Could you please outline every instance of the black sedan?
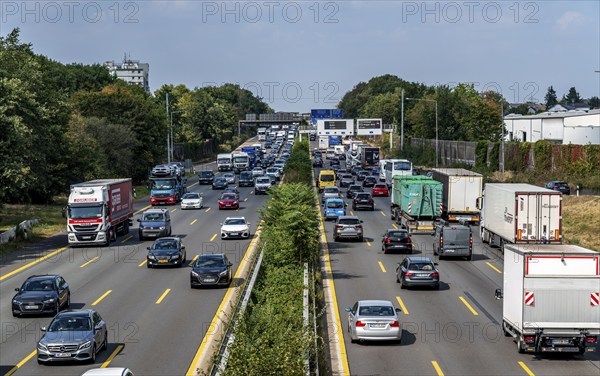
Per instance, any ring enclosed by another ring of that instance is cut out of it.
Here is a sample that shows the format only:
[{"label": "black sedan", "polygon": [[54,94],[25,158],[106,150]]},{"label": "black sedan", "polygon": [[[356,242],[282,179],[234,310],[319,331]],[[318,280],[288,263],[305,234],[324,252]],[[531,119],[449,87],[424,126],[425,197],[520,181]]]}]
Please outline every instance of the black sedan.
[{"label": "black sedan", "polygon": [[31,314],[41,314],[48,313],[53,315],[58,313],[63,307],[68,308],[70,305],[70,289],[66,281],[60,275],[35,275],[28,278],[20,288],[16,288],[17,294],[13,297],[12,304],[12,313],[14,317]]},{"label": "black sedan", "polygon": [[362,185],[364,187],[372,187],[377,183],[377,179],[375,176],[369,175],[364,178]]},{"label": "black sedan", "polygon": [[199,256],[193,266],[190,276],[190,284],[191,288],[207,285],[230,285],[232,281],[232,267],[233,265],[224,254],[204,254]]},{"label": "black sedan", "polygon": [[323,160],[319,157],[315,157],[317,158],[314,158],[312,163],[313,167],[323,167]]},{"label": "black sedan", "polygon": [[570,188],[569,186],[566,182],[562,181],[552,181],[548,183],[544,186],[548,189],[554,190],[560,192],[565,195],[570,195]]},{"label": "black sedan", "polygon": [[151,247],[147,247],[148,251],[147,258],[147,267],[150,268],[158,266],[177,266],[181,267],[186,261],[186,251],[185,247],[182,243],[180,238],[176,237],[166,237],[155,240]]},{"label": "black sedan", "polygon": [[200,171],[198,175],[200,185],[206,184],[212,184],[215,177],[214,172],[209,170],[203,170],[205,171]]},{"label": "black sedan", "polygon": [[382,236],[382,251],[385,253],[389,253],[393,251],[404,252],[413,254],[412,244],[412,240],[407,230],[401,229],[388,229]]},{"label": "black sedan", "polygon": [[371,175],[369,171],[364,170],[360,170],[357,175],[357,180],[359,181],[363,181],[366,177]]},{"label": "black sedan", "polygon": [[218,177],[216,178],[215,178],[212,184],[212,189],[215,190],[220,189],[224,189],[228,187],[228,183],[226,179],[222,177]]}]

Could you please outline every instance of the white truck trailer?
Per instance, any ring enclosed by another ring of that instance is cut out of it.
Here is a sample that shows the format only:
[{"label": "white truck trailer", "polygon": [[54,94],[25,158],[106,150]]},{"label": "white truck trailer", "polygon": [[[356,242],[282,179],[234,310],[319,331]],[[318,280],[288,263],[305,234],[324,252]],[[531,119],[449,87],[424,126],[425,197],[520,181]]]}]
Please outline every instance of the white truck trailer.
[{"label": "white truck trailer", "polygon": [[554,243],[558,244],[562,243],[562,196],[559,192],[527,184],[496,183],[485,185],[482,199],[477,199],[478,207],[481,211],[480,234],[483,242],[498,246],[503,249],[505,244],[523,243],[534,244]]},{"label": "white truck trailer", "polygon": [[477,207],[477,199],[482,196],[483,183],[483,179],[482,175],[475,172],[460,168],[441,168],[432,170],[433,179],[443,184],[443,207],[442,218],[451,221],[464,221],[475,225],[479,225],[480,211]]},{"label": "white truck trailer", "polygon": [[575,353],[593,352],[600,332],[600,286],[599,263],[600,253],[574,245],[539,245],[515,244],[505,246],[503,281],[503,290],[496,290],[496,298],[503,298],[503,331],[506,336],[511,336],[515,339],[519,353],[529,352],[540,353],[558,352]]},{"label": "white truck trailer", "polygon": [[318,143],[318,149],[321,150],[326,150],[329,146],[329,137],[327,136],[319,136]]}]

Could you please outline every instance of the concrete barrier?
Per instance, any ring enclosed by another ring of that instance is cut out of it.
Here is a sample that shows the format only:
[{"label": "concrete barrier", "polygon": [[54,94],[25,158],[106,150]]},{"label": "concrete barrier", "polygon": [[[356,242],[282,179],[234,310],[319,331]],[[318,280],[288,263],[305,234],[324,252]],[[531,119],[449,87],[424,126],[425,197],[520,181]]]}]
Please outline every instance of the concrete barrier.
[{"label": "concrete barrier", "polygon": [[27,220],[23,221],[17,225],[4,232],[0,236],[0,244],[4,244],[9,242],[13,240],[17,237],[17,229],[23,230],[23,235],[25,239],[28,237],[28,233],[31,228],[32,227],[41,221],[38,219]]}]

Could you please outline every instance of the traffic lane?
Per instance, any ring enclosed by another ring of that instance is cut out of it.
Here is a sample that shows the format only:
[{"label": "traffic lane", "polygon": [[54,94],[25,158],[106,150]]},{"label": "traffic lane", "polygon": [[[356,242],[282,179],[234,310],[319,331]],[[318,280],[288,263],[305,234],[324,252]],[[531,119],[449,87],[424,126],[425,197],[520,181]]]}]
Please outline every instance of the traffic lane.
[{"label": "traffic lane", "polygon": [[[226,250],[226,254],[229,251],[229,255],[237,268],[236,258],[235,255],[239,255],[241,247],[234,247],[239,242],[233,241],[229,242],[229,248],[222,247],[220,249],[211,242],[206,243],[206,240],[211,232],[218,230],[212,226],[210,227],[206,227],[206,231],[194,232],[195,235],[189,239],[193,244],[203,243],[207,244],[210,253],[221,250]],[[117,253],[124,258],[119,260],[119,263],[124,264],[129,264],[137,268],[138,262],[145,257],[146,253],[145,246],[151,244],[151,242],[147,242],[129,246],[130,252],[128,253],[121,251]],[[97,279],[90,275],[93,272],[107,274],[106,269],[108,268],[109,273],[120,269],[115,267],[114,263],[111,259],[113,255],[108,252],[110,254],[106,257],[101,257],[98,264],[95,263],[85,267],[89,268],[85,275],[93,280]],[[59,273],[65,276],[65,277],[70,283],[72,287],[78,284],[78,281],[71,276],[68,271],[60,271]],[[91,296],[84,297],[84,301],[91,301],[90,299],[96,299],[103,291],[89,291],[85,290]],[[157,283],[161,285],[160,281],[155,278],[147,281],[137,283],[133,285],[150,286]],[[212,313],[206,315],[209,322],[221,301],[215,301],[216,305],[217,306],[211,307]],[[256,205],[255,210],[250,210],[249,213],[256,213],[256,220],[258,220],[258,207],[261,200],[253,201]],[[127,320],[126,317],[115,316],[115,319],[105,318],[108,322],[116,320]],[[86,259],[92,258],[93,254],[89,254],[94,251],[87,249],[83,249],[88,256]],[[210,218],[207,223],[216,224],[221,219]],[[117,296],[112,293],[105,298],[107,302]],[[184,279],[189,289],[189,270]],[[108,280],[119,280],[118,276],[111,276]],[[185,227],[187,225],[186,221],[179,221],[180,225]],[[135,293],[127,292],[128,296],[135,296]],[[51,318],[42,318],[42,320],[49,322]],[[190,247],[188,250],[188,258],[191,258]],[[177,224],[174,229],[177,233],[179,229]],[[35,343],[32,343],[30,348],[35,348]],[[174,215],[174,220],[178,219],[178,215]],[[135,322],[135,320],[128,320],[127,323],[131,322]],[[127,271],[122,275],[126,275],[131,271]],[[78,294],[78,291],[74,291],[74,296]],[[111,307],[111,312],[115,310],[115,307]],[[212,306],[210,305],[204,305],[203,308]],[[79,262],[84,260],[76,260],[75,264]],[[61,263],[63,267],[69,264]],[[197,329],[196,333],[200,333],[201,331]],[[185,214],[193,214],[186,211]],[[105,251],[109,251],[109,249],[101,249]],[[17,360],[10,363],[13,364],[19,360]],[[10,364],[8,363],[3,361],[3,364]],[[151,359],[147,360],[152,364]],[[13,347],[18,348],[18,346],[14,346]]]}]

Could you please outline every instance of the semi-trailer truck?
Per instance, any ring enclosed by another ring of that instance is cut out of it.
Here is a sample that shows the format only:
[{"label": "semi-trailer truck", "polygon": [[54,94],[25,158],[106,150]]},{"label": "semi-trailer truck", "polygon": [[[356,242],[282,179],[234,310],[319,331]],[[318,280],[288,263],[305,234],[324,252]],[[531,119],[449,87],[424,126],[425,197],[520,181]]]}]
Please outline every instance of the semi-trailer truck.
[{"label": "semi-trailer truck", "polygon": [[360,153],[361,151],[360,157],[363,168],[368,170],[379,167],[380,148],[376,147],[366,146],[360,148]]},{"label": "semi-trailer truck", "polygon": [[217,155],[217,161],[216,159],[217,167],[218,171],[232,171],[233,169],[232,154],[230,153],[223,153]]},{"label": "semi-trailer truck", "polygon": [[483,197],[477,200],[478,207],[481,211],[480,234],[483,242],[499,247],[502,251],[506,243],[527,243],[532,244],[553,243],[562,244],[562,194],[558,192],[528,184],[496,183],[484,185]]},{"label": "semi-trailer truck", "polygon": [[108,179],[94,180],[77,184],[71,185],[69,199],[63,215],[67,218],[67,226],[68,244],[73,245],[93,245],[97,244],[110,245],[111,241],[115,241],[118,234],[128,234],[133,212],[132,179],[127,178],[123,179]]},{"label": "semi-trailer truck", "polygon": [[438,182],[427,176],[404,176],[396,175],[393,179],[392,189],[390,194],[391,202],[391,218],[397,222],[402,228],[406,229],[411,233],[433,233],[436,220],[441,216],[442,194],[442,183]]},{"label": "semi-trailer truck", "polygon": [[513,337],[517,345],[517,352],[547,353],[556,352],[581,354],[594,351],[600,332],[600,289],[599,260],[600,256],[597,252],[574,245],[549,245],[507,244],[505,248],[503,278],[503,290],[496,289],[496,299],[503,299],[502,328],[505,336]]},{"label": "semi-trailer truck", "polygon": [[441,168],[432,170],[432,177],[443,184],[443,207],[442,218],[451,221],[463,221],[470,224],[479,225],[480,211],[477,207],[477,199],[482,196],[483,182],[483,178],[481,174],[460,168]]}]

